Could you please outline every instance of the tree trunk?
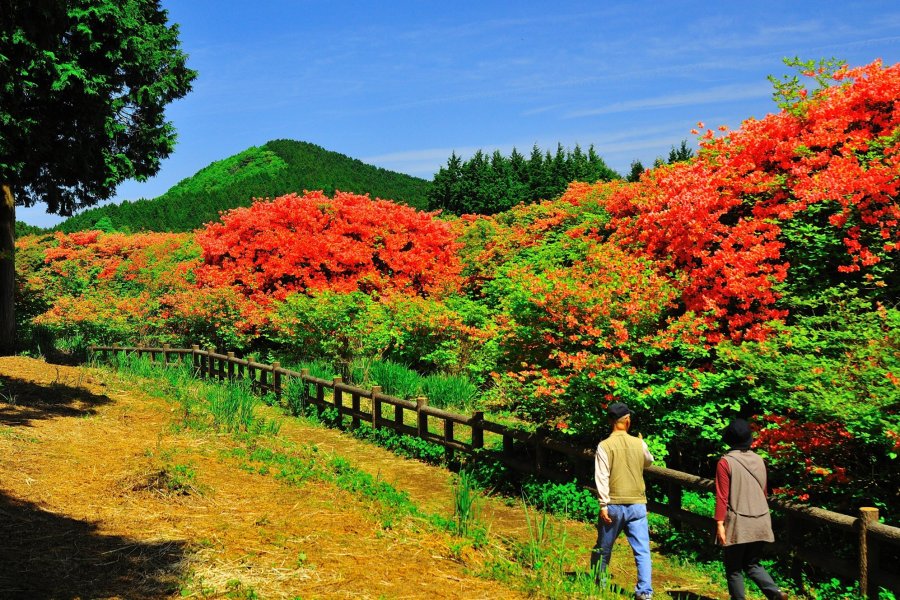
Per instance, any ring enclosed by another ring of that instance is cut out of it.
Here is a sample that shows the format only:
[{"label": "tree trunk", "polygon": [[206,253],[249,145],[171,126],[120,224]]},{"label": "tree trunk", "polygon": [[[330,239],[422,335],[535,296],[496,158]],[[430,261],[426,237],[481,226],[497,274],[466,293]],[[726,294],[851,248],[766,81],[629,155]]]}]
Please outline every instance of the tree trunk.
[{"label": "tree trunk", "polygon": [[2,184],[2,198],[0,198],[0,356],[11,355],[15,350],[15,323],[14,308],[15,286],[15,265],[14,261],[15,245],[15,204],[11,186],[7,184]]}]

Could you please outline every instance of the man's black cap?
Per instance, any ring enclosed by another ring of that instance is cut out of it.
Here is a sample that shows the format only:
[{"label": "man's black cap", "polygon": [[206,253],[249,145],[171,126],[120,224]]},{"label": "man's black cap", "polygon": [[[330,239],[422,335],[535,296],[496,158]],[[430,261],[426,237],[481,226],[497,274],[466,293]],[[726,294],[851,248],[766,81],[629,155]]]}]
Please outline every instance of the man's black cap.
[{"label": "man's black cap", "polygon": [[617,420],[627,415],[633,414],[633,411],[629,409],[627,405],[621,402],[616,402],[608,405],[607,411],[609,419],[613,420]]}]

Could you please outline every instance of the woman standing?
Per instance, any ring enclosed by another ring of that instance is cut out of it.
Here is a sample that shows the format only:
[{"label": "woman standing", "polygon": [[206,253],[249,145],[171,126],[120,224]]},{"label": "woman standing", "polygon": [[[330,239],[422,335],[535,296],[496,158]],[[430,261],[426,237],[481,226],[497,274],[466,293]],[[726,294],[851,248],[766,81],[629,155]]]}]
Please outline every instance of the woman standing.
[{"label": "woman standing", "polygon": [[787,594],[778,587],[760,563],[761,552],[764,544],[774,541],[767,499],[766,467],[762,458],[750,449],[753,438],[748,422],[743,419],[734,419],[723,432],[723,440],[731,449],[718,461],[716,473],[716,502],[715,519],[717,523],[716,541],[723,546],[723,560],[731,600],[745,600],[744,573],[752,579],[769,600],[787,600]]}]

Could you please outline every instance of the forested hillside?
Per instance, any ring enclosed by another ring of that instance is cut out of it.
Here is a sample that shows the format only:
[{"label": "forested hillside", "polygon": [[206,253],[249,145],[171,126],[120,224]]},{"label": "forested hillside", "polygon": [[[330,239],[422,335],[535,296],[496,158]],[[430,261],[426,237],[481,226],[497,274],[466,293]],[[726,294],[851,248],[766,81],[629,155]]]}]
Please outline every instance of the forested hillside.
[{"label": "forested hillside", "polygon": [[29,235],[34,235],[42,233],[44,231],[41,227],[30,225],[21,221],[15,221],[15,235],[17,238],[22,236]]},{"label": "forested hillside", "polygon": [[132,231],[191,231],[217,219],[220,212],[243,206],[249,206],[254,198],[274,197],[293,192],[301,193],[305,190],[321,190],[330,195],[336,190],[369,195],[373,198],[386,198],[418,208],[424,208],[430,183],[426,180],[376,167],[309,143],[290,140],[275,140],[209,165],[193,176],[180,182],[158,198],[104,206],[85,211],[63,222],[56,229],[66,232],[94,229]]}]

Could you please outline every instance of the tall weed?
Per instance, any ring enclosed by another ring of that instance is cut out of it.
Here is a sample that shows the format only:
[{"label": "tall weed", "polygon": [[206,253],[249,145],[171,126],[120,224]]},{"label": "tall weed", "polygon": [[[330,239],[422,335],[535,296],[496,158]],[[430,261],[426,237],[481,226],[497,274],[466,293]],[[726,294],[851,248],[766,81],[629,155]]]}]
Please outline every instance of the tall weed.
[{"label": "tall weed", "polygon": [[431,405],[440,408],[454,408],[462,410],[467,410],[471,408],[478,393],[478,388],[466,377],[458,375],[437,374],[426,377],[422,381],[422,391],[428,398]]},{"label": "tall weed", "polygon": [[245,431],[250,431],[254,424],[255,419],[254,410],[259,401],[257,397],[252,394],[247,384],[242,383],[229,386],[210,386],[204,390],[204,395],[207,401],[207,407],[217,428],[228,432]]},{"label": "tall weed", "polygon": [[474,478],[466,471],[462,469],[457,476],[454,487],[454,524],[455,528],[454,533],[459,536],[467,537],[477,532],[483,532],[483,528],[478,527],[477,523],[480,510],[479,494],[475,486]]},{"label": "tall weed", "polygon": [[382,387],[383,393],[402,398],[411,398],[419,395],[422,388],[422,377],[414,371],[400,364],[388,360],[372,362],[369,369],[369,377],[373,383]]}]

